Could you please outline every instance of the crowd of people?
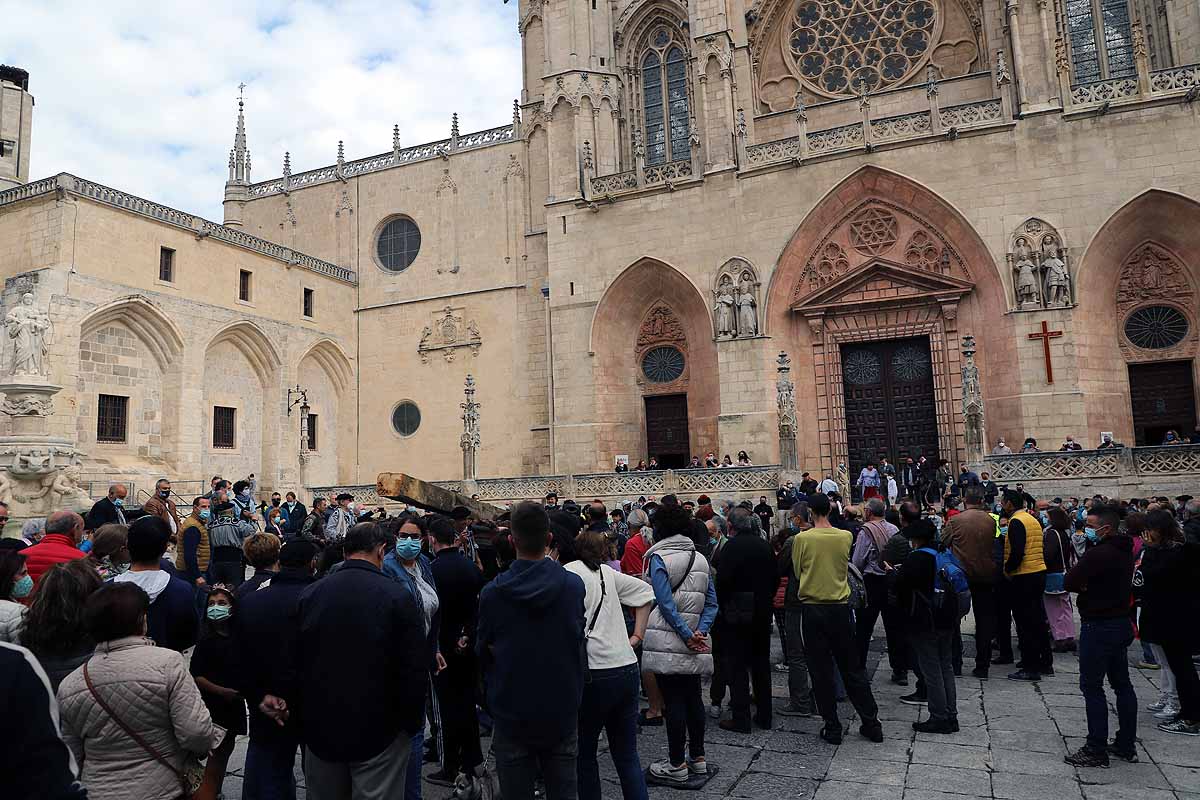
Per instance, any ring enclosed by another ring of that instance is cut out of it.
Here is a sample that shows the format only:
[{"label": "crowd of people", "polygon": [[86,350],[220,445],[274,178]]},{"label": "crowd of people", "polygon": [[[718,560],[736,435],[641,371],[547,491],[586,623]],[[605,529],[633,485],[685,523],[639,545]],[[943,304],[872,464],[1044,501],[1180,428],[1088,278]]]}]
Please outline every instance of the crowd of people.
[{"label": "crowd of people", "polygon": [[[754,466],[749,453],[745,450],[739,450],[735,458],[727,454],[720,458],[712,450],[703,456],[693,455],[683,467],[687,469],[702,469],[744,467]],[[651,457],[648,462],[641,458],[634,466],[630,466],[626,457],[618,457],[615,468],[616,473],[625,473],[631,471],[653,471],[666,469],[656,457]]]},{"label": "crowd of people", "polygon": [[[854,706],[860,736],[876,744],[885,738],[867,667],[871,641],[881,620],[890,677],[904,703],[928,706],[915,730],[942,735],[959,731],[956,683],[963,675],[962,618],[974,615],[974,679],[989,680],[996,665],[1013,681],[1034,682],[1053,674],[1055,654],[1076,651],[1087,721],[1086,743],[1065,760],[1076,767],[1107,767],[1113,758],[1134,762],[1139,712],[1129,673],[1127,649],[1139,637],[1144,668],[1160,670],[1162,694],[1147,710],[1164,733],[1200,736],[1200,683],[1194,658],[1200,643],[1200,499],[1038,499],[964,470],[933,503],[920,496],[926,467],[896,469],[883,459],[860,472],[861,505],[849,505],[830,476],[781,485],[774,502],[643,497],[610,509],[601,502],[523,502],[488,520],[459,505],[443,514],[361,507],[349,493],[301,504],[294,491],[257,501],[252,477],[231,483],[217,476],[187,510],[164,479],[140,509],[126,505],[126,486],[114,485],[86,516],[56,511],[21,538],[0,540],[0,682],[19,767],[6,798],[218,798],[237,736],[249,736],[241,796],[250,799],[294,798],[298,754],[310,798],[421,798],[423,782],[450,787],[455,800],[477,800],[492,773],[504,798],[600,798],[599,743],[602,732],[626,800],[648,797],[648,785],[697,786],[711,773],[704,746],[710,717],[723,730],[747,734],[784,716],[820,716],[820,738],[837,745],[846,736],[838,701]],[[789,697],[777,706],[771,692],[772,626],[780,639]],[[637,738],[663,727],[667,756],[642,768]],[[1119,728],[1110,740],[1104,680],[1115,694]]]}]

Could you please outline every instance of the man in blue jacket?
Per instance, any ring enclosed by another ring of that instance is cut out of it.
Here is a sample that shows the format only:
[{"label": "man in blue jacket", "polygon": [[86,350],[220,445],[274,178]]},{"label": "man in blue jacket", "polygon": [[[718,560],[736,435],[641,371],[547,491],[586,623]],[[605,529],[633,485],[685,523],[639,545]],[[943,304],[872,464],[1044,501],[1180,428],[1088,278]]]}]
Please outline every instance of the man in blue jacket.
[{"label": "man in blue jacket", "polygon": [[403,797],[412,738],[423,724],[426,658],[423,614],[407,590],[381,570],[389,539],[374,522],[355,524],[344,537],[345,560],[338,569],[304,591],[299,601],[298,689],[300,726],[305,749],[305,774],[308,793],[314,798],[343,798],[368,798]]},{"label": "man in blue jacket", "polygon": [[493,745],[501,791],[505,798],[533,798],[535,779],[540,772],[545,782],[547,796],[559,800],[574,800],[578,793],[576,770],[578,715],[586,665],[584,651],[584,587],[581,579],[545,556],[549,535],[549,520],[543,507],[527,501],[514,507],[510,520],[517,560],[483,589],[480,598],[476,648],[483,664],[489,709],[495,720]]}]

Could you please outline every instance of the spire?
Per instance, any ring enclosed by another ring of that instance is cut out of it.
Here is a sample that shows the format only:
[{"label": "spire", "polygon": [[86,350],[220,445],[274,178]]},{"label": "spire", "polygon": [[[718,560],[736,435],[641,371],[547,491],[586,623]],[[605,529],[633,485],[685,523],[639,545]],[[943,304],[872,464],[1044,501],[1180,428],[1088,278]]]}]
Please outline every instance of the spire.
[{"label": "spire", "polygon": [[399,125],[395,124],[393,127],[392,138],[392,145],[394,157],[398,160],[401,151]]},{"label": "spire", "polygon": [[250,160],[245,129],[244,110],[244,83],[239,83],[238,113],[233,148],[230,152],[229,173],[229,181],[233,183],[246,184],[250,183]]},{"label": "spire", "polygon": [[513,122],[514,132],[519,131],[521,120],[521,113],[519,101],[520,100],[514,99],[513,106]]}]

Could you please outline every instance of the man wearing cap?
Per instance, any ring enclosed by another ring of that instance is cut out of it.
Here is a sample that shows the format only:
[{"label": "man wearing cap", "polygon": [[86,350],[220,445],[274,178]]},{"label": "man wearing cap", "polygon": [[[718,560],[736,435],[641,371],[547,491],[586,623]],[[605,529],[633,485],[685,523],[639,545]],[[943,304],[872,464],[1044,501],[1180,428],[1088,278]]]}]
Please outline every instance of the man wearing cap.
[{"label": "man wearing cap", "polygon": [[352,495],[348,493],[339,493],[336,498],[336,506],[328,511],[325,518],[324,533],[327,539],[334,541],[343,539],[350,529],[356,523],[355,509]]},{"label": "man wearing cap", "polygon": [[249,741],[244,768],[243,791],[249,797],[295,797],[294,762],[300,738],[296,719],[288,719],[281,725],[263,713],[259,706],[270,698],[267,708],[278,707],[279,698],[296,697],[295,650],[298,636],[297,609],[300,595],[312,583],[318,554],[318,546],[307,540],[291,540],[284,544],[279,554],[279,572],[257,590],[241,599],[233,619],[234,650],[239,654],[237,690],[247,699],[250,710]]}]

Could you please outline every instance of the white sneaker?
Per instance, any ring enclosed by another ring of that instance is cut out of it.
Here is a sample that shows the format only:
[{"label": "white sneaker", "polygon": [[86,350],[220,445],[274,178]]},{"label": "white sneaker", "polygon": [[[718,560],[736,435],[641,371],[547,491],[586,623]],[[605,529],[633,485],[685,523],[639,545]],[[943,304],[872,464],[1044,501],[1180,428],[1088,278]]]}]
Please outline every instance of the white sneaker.
[{"label": "white sneaker", "polygon": [[688,761],[688,769],[690,774],[699,775],[705,775],[708,773],[708,769],[706,759],[703,758],[699,759]]},{"label": "white sneaker", "polygon": [[1179,714],[1181,710],[1180,706],[1175,701],[1168,701],[1161,710],[1153,714],[1154,718],[1161,720],[1174,720]]},{"label": "white sneaker", "polygon": [[714,704],[709,706],[709,715],[711,718],[719,720],[722,714],[722,708],[720,704]]},{"label": "white sneaker", "polygon": [[1163,694],[1154,702],[1150,703],[1146,706],[1146,710],[1153,712],[1161,711],[1167,704],[1169,699],[1168,695]]},{"label": "white sneaker", "polygon": [[685,764],[678,767],[673,766],[667,758],[652,764],[649,769],[650,774],[656,778],[673,783],[684,784],[689,780],[689,767]]}]

